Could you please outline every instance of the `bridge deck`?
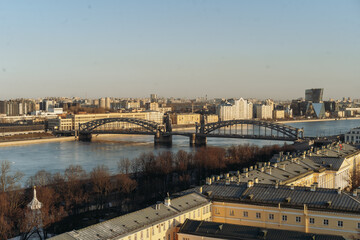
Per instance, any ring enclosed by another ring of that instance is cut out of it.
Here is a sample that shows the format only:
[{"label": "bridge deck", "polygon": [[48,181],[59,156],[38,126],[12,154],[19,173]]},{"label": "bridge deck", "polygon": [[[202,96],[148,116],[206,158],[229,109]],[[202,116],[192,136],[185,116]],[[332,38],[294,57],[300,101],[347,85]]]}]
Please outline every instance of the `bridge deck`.
[{"label": "bridge deck", "polygon": [[[294,141],[298,139],[296,138],[286,137],[280,136],[276,136],[250,135],[229,134],[199,134],[198,132],[197,136],[201,137],[205,137],[207,138],[211,137],[218,138],[234,138],[247,139],[266,140],[289,141]],[[187,136],[189,137],[194,133],[180,132],[172,132],[171,135]]]}]

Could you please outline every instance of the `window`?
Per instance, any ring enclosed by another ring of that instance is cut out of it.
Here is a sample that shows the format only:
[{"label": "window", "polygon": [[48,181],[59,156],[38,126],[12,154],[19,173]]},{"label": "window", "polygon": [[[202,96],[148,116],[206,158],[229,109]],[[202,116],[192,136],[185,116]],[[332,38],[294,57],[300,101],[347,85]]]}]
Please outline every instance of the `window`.
[{"label": "window", "polygon": [[176,220],[174,218],[173,223],[173,227],[175,227]]},{"label": "window", "polygon": [[296,217],[296,222],[299,223],[301,222],[301,217]]},{"label": "window", "polygon": [[175,240],[176,238],[176,232],[173,232],[173,239]]},{"label": "window", "polygon": [[256,213],[256,218],[261,218],[261,213]]},{"label": "window", "polygon": [[205,214],[205,212],[206,208],[204,206],[203,210],[203,214]]},{"label": "window", "polygon": [[218,208],[214,208],[215,214],[220,214],[220,212]]},{"label": "window", "polygon": [[168,234],[168,240],[171,240],[171,236],[172,235]]},{"label": "window", "polygon": [[244,217],[248,217],[248,212],[246,211],[244,211],[243,214]]},{"label": "window", "polygon": [[329,225],[329,220],[328,219],[324,219],[323,224],[325,225]]},{"label": "window", "polygon": [[269,214],[269,220],[274,220],[274,214]]},{"label": "window", "polygon": [[360,223],[358,223],[357,228],[360,229]]},{"label": "window", "polygon": [[161,227],[162,226],[158,225],[157,224],[158,232],[161,233]]},{"label": "window", "polygon": [[343,227],[343,221],[338,221],[338,227]]},{"label": "window", "polygon": [[163,225],[163,229],[165,232],[166,227],[166,223],[164,223]]},{"label": "window", "polygon": [[230,210],[230,216],[234,216],[234,210]]},{"label": "window", "polygon": [[309,218],[309,222],[310,224],[314,224],[315,222],[314,218]]},{"label": "window", "polygon": [[282,215],[282,221],[287,221],[287,215]]},{"label": "window", "polygon": [[146,233],[146,237],[149,238],[149,229],[147,229]]},{"label": "window", "polygon": [[200,209],[198,209],[198,217],[200,217]]}]

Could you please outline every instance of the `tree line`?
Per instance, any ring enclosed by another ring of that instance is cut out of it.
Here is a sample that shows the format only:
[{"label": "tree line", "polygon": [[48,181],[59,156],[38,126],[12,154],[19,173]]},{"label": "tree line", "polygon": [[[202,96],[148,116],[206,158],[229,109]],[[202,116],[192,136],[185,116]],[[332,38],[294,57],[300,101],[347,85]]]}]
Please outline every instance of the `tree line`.
[{"label": "tree line", "polygon": [[[12,174],[9,161],[1,161],[0,172],[0,239],[6,239],[10,237],[19,236],[23,239],[27,239],[36,226],[41,225],[41,231],[36,232],[41,239],[46,239],[49,233],[56,234],[84,227],[98,222],[102,219],[107,219],[142,208],[163,199],[167,192],[174,193],[188,188],[193,185],[203,184],[205,178],[214,174],[219,174],[232,170],[239,170],[261,161],[267,161],[276,153],[283,151],[293,151],[291,145],[285,145],[281,147],[277,145],[260,147],[253,145],[240,145],[228,148],[210,147],[199,148],[194,152],[188,152],[181,150],[175,153],[168,151],[164,151],[156,154],[152,152],[144,153],[132,160],[124,158],[118,161],[118,170],[117,174],[112,174],[107,166],[101,165],[94,168],[91,172],[86,172],[80,165],[71,165],[62,173],[51,173],[44,170],[39,171],[28,179],[26,183],[27,188],[21,188],[20,182],[23,175],[20,171]],[[33,196],[32,186],[36,186],[38,200],[43,204],[39,213],[40,217],[35,222],[32,211],[27,207]]]}]

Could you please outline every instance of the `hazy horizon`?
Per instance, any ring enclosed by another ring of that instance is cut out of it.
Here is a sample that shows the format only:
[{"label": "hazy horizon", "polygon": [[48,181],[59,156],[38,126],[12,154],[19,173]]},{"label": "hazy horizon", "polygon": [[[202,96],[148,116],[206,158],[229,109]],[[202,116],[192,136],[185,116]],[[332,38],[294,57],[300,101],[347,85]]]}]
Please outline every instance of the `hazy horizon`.
[{"label": "hazy horizon", "polygon": [[339,99],[343,97],[360,98],[360,1],[321,0],[315,1],[267,1],[263,0],[233,1],[200,1],[195,0],[173,1],[118,1],[114,0],[98,1],[39,1],[0,1],[0,28],[2,35],[0,39],[0,99],[21,98],[36,98],[50,96],[59,96],[96,98],[105,96],[118,97],[148,97],[151,92],[163,97],[188,98],[203,97],[214,98],[226,98],[235,97],[284,100],[289,100],[304,97],[304,90],[310,88],[324,88],[324,101],[330,98]]}]

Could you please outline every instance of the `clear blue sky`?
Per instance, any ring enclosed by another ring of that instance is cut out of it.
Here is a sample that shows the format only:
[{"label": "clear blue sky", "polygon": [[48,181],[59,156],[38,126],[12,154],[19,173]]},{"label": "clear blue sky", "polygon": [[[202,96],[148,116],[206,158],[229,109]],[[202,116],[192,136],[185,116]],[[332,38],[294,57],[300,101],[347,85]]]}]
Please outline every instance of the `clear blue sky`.
[{"label": "clear blue sky", "polygon": [[102,96],[125,97],[143,97],[153,93],[163,96],[186,97],[204,96],[213,97],[249,97],[283,99],[290,99],[304,96],[304,88],[324,87],[325,98],[348,96],[360,99],[360,1],[342,0],[306,0],[302,1],[238,0],[165,0],[161,1],[111,0],[86,1],[82,0],[0,0],[0,99],[23,97],[66,96],[97,97]]}]

